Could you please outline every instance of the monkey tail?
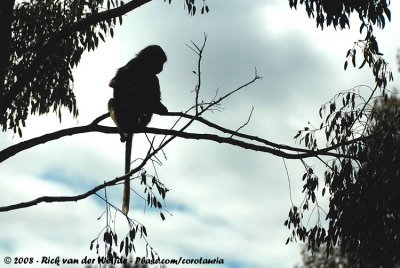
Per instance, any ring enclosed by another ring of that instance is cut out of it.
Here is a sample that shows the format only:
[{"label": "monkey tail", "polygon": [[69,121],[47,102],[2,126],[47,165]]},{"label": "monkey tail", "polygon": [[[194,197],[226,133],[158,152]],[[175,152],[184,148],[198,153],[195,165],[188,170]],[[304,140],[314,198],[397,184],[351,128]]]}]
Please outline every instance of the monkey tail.
[{"label": "monkey tail", "polygon": [[[130,176],[126,177],[124,182],[123,199],[122,212],[126,215],[127,215],[129,210],[130,196]],[[126,142],[125,163],[125,174],[129,173],[130,171],[131,155],[133,134],[131,133],[127,135]]]}]

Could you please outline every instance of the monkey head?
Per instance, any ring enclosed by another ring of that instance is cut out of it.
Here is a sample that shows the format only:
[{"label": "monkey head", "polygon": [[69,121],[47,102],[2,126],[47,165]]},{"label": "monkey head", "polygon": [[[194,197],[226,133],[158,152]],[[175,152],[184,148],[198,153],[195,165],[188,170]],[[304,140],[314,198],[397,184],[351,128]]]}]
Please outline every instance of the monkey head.
[{"label": "monkey head", "polygon": [[163,64],[167,61],[167,57],[165,53],[161,47],[157,45],[152,45],[145,48],[137,54],[137,55],[136,59],[141,62],[143,70],[145,73],[156,74],[160,73],[163,69]]}]

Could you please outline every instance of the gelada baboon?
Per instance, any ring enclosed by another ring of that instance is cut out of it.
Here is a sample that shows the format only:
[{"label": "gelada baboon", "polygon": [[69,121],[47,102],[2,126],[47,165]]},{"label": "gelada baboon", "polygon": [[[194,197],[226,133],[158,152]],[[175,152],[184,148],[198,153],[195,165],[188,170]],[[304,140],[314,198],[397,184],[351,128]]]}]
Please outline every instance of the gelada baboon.
[{"label": "gelada baboon", "polygon": [[[120,132],[122,142],[126,141],[125,173],[130,172],[130,158],[133,132],[138,129],[146,126],[151,120],[153,113],[164,114],[168,112],[167,108],[161,103],[161,97],[159,81],[156,75],[163,70],[163,66],[167,59],[166,54],[159,45],[151,45],[139,52],[136,57],[131,60],[124,66],[119,68],[114,78],[110,81],[109,86],[113,88],[113,96],[108,103],[108,108],[110,115]],[[127,214],[129,209],[130,180],[128,176],[125,180],[122,211]]]}]

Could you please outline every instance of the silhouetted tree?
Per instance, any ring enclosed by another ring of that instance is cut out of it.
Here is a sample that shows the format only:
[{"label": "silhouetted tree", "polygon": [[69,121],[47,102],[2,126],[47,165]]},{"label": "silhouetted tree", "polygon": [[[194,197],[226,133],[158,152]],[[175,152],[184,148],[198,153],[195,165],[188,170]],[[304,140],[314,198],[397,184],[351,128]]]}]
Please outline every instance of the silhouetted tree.
[{"label": "silhouetted tree", "polygon": [[[326,228],[323,219],[319,219],[316,225],[307,230],[301,222],[305,211],[309,209],[309,204],[313,203],[312,208],[320,209],[316,196],[319,180],[310,167],[303,177],[306,182],[303,189],[308,197],[301,208],[293,207],[285,224],[290,228],[291,224],[296,231],[289,240],[297,236],[303,241],[307,241],[311,250],[326,244],[328,251],[333,245],[337,245],[362,267],[369,265],[373,267],[383,266],[392,267],[400,262],[400,243],[398,238],[400,234],[400,193],[400,100],[393,94],[390,98],[385,94],[381,97],[377,98],[371,108],[366,109],[368,102],[362,103],[361,108],[356,108],[356,92],[345,92],[338,95],[335,99],[329,103],[330,112],[318,130],[303,130],[300,135],[308,135],[308,144],[316,144],[315,131],[324,130],[326,135],[332,146],[337,146],[337,153],[344,155],[353,156],[353,158],[337,158],[325,163],[327,168],[325,172],[325,185],[322,191],[323,196],[328,189],[329,197],[329,210],[326,217],[328,228]],[[343,106],[336,110],[336,101],[341,96]],[[359,140],[354,143],[346,143],[349,136]]]},{"label": "silhouetted tree", "polygon": [[[319,113],[322,121],[318,128],[307,126],[295,136],[310,149],[317,151],[320,131],[325,136],[327,144],[343,157],[319,158],[326,167],[324,175],[325,182],[321,192],[322,196],[328,193],[329,203],[329,211],[325,214],[318,202],[317,193],[320,182],[319,176],[315,174],[312,167],[303,162],[306,171],[302,178],[305,182],[303,189],[306,198],[299,206],[293,205],[289,213],[289,217],[285,224],[293,231],[287,242],[299,239],[308,243],[308,248],[312,251],[326,246],[328,254],[334,245],[338,246],[358,265],[375,267],[379,266],[392,267],[399,264],[400,254],[400,212],[398,204],[400,203],[400,157],[400,138],[399,101],[395,95],[389,97],[386,87],[388,81],[392,80],[392,74],[378,48],[378,44],[373,33],[373,27],[385,28],[385,18],[391,19],[389,7],[390,1],[340,1],[304,0],[299,2],[304,5],[310,18],[315,18],[318,27],[330,26],[342,28],[350,27],[349,20],[350,13],[357,12],[361,21],[360,32],[366,29],[365,39],[357,42],[347,53],[348,60],[356,67],[356,53],[360,50],[362,57],[361,68],[367,65],[371,68],[376,84],[374,88],[370,88],[370,94],[365,98],[361,95],[361,90],[369,87],[357,86],[350,90],[339,93],[327,103],[321,106]],[[317,210],[319,215],[316,224],[306,228],[303,224],[303,219],[308,211],[312,214]],[[290,6],[297,8],[297,0],[289,0]],[[347,60],[343,68],[349,67]]]}]

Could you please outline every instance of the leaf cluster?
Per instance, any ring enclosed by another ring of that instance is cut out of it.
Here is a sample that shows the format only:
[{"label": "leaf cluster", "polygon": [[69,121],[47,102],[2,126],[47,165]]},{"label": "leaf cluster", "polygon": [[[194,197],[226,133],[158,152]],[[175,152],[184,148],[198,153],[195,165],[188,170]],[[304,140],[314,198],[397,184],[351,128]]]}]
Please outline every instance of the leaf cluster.
[{"label": "leaf cluster", "polygon": [[[131,227],[128,233],[120,242],[116,233],[111,230],[113,229],[109,226],[104,230],[102,242],[104,243],[107,254],[106,255],[106,261],[109,263],[115,263],[114,261],[118,258],[120,253],[124,252],[126,258],[132,251],[136,252],[134,244],[134,240],[136,239],[136,235],[140,234],[141,239],[147,237],[147,233],[146,229],[144,225],[137,224],[130,220]],[[96,249],[96,254],[99,255],[100,241],[99,242],[100,235],[91,241],[90,246],[90,250],[94,250],[94,244]],[[147,243],[146,250],[149,246],[151,250],[151,255],[154,259],[155,254],[150,246]],[[118,251],[118,247],[119,249],[119,254]]]},{"label": "leaf cluster", "polygon": [[[105,37],[109,34],[113,37],[113,28],[116,24],[116,18],[102,21],[62,38],[60,42],[49,48],[47,46],[51,39],[67,28],[79,21],[99,12],[105,3],[108,9],[124,4],[118,0],[62,1],[40,0],[35,0],[27,2],[17,2],[14,7],[11,26],[11,33],[9,62],[5,77],[5,83],[2,95],[6,96],[11,91],[17,91],[18,93],[11,103],[1,103],[7,106],[7,111],[0,118],[3,131],[10,129],[22,135],[21,127],[25,126],[25,122],[29,114],[36,114],[40,115],[55,111],[61,120],[61,111],[64,106],[76,117],[78,113],[75,96],[73,90],[73,82],[72,69],[77,66],[84,51],[94,50],[99,44],[99,40],[105,41]],[[39,63],[37,68],[29,74],[32,78],[29,83],[24,83],[18,88],[12,87],[24,77],[24,71],[35,62]],[[122,23],[122,17],[118,22]]]},{"label": "leaf cluster", "polygon": [[369,67],[372,71],[377,87],[382,88],[386,88],[388,81],[393,80],[393,76],[388,64],[382,56],[384,55],[379,52],[378,44],[376,40],[375,36],[372,35],[372,28],[371,31],[368,31],[367,37],[363,40],[356,41],[353,48],[348,50],[346,56],[346,60],[344,64],[344,69],[346,70],[348,66],[348,61],[351,60],[353,67],[356,67],[356,58],[357,50],[361,50],[363,60],[358,68],[360,69],[364,67],[367,63]]},{"label": "leaf cluster", "polygon": [[[306,165],[307,164],[303,161],[306,171],[301,178],[304,182],[302,193],[304,194],[304,198],[302,202],[299,207],[293,205],[289,211],[288,218],[283,224],[293,231],[291,233],[286,242],[287,245],[290,242],[297,241],[297,239],[304,242],[307,241],[310,248],[318,248],[323,242],[326,235],[326,230],[322,226],[320,220],[320,212],[321,208],[318,203],[316,195],[319,185],[319,179],[316,175],[311,167]],[[306,216],[311,207],[313,212],[309,215],[311,218],[312,213],[316,210],[318,214],[318,223],[311,228],[307,229],[303,222],[303,220]],[[323,195],[325,192],[323,189]]]},{"label": "leaf cluster", "polygon": [[350,28],[349,20],[351,13],[355,12],[358,13],[359,18],[364,25],[370,24],[377,25],[378,27],[383,29],[385,26],[385,15],[390,21],[391,17],[391,13],[389,9],[390,0],[368,0],[362,1],[342,0],[338,1],[326,0],[289,0],[290,7],[297,9],[298,2],[302,5],[304,5],[307,13],[310,18],[315,18],[318,27],[323,29],[324,25],[328,26],[332,25],[335,29],[338,25],[341,29],[348,27]]},{"label": "leaf cluster", "polygon": [[157,190],[158,194],[162,199],[163,200],[165,200],[166,194],[169,190],[165,186],[156,176],[150,176],[151,178],[151,185],[147,184],[147,176],[148,176],[145,171],[139,176],[141,177],[141,181],[140,183],[145,186],[144,193],[146,194],[147,192],[147,199],[146,197],[147,206],[148,206],[160,209],[160,216],[162,220],[166,220],[164,215],[161,211],[163,207],[162,203],[157,199],[156,195],[153,190],[154,186]]},{"label": "leaf cluster", "polygon": [[373,32],[375,26],[381,29],[385,28],[385,16],[390,22],[391,18],[391,12],[389,8],[390,0],[367,0],[363,1],[341,0],[334,1],[328,0],[289,0],[290,7],[297,9],[298,2],[305,7],[307,13],[310,18],[316,18],[317,27],[322,29],[326,26],[340,27],[340,29],[350,28],[349,18],[352,13],[356,12],[361,22],[360,29],[360,34],[366,30],[365,38],[356,42],[351,50],[349,49],[346,56],[348,58],[344,64],[344,69],[347,69],[349,59],[354,67],[356,67],[356,57],[357,49],[361,50],[362,58],[362,62],[359,67],[361,69],[367,64],[371,68],[377,87],[386,88],[388,80],[393,80],[392,74],[387,63],[383,58],[383,54],[379,51],[378,44]]},{"label": "leaf cluster", "polygon": [[[194,0],[185,0],[185,9],[187,6],[188,14],[194,16],[196,13],[197,9],[196,5],[196,1]],[[202,0],[202,3],[201,14],[204,14],[204,12],[208,13],[209,12],[209,8],[207,5],[205,0]],[[170,4],[171,2],[171,0],[168,0],[169,2]],[[164,0],[164,2],[167,1],[167,0]]]},{"label": "leaf cluster", "polygon": [[[115,222],[110,208],[113,207],[116,212],[120,210],[106,201],[106,210],[99,219],[104,215],[107,217],[107,224],[97,238],[93,239],[90,244],[90,250],[93,250],[95,243],[96,245],[96,254],[99,254],[100,243],[103,243],[107,253],[107,261],[111,263],[116,259],[120,257],[121,252],[127,257],[131,253],[136,251],[134,244],[135,240],[140,233],[140,238],[146,242],[146,257],[151,256],[152,260],[159,259],[158,255],[150,245],[147,240],[147,231],[145,226],[125,215],[129,226],[129,232],[119,241],[115,230],[112,229],[108,222]],[[163,205],[156,196],[152,189],[156,188],[159,196],[165,201],[166,194],[169,190],[164,185],[156,176],[152,176],[146,173],[146,171],[142,171],[138,175],[133,177],[134,181],[136,179],[140,180],[140,185],[144,186],[143,192],[147,197],[145,198],[137,193],[138,196],[142,198],[149,207],[153,207],[160,210],[160,217],[165,221],[165,217],[161,210],[165,210]],[[101,234],[104,230],[103,240],[99,241]],[[148,181],[150,177],[151,182]]]}]

